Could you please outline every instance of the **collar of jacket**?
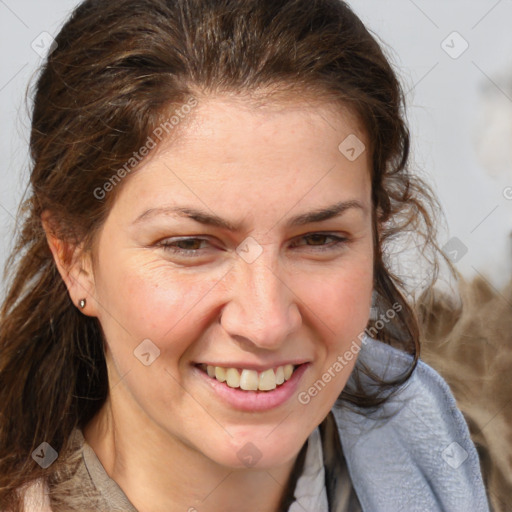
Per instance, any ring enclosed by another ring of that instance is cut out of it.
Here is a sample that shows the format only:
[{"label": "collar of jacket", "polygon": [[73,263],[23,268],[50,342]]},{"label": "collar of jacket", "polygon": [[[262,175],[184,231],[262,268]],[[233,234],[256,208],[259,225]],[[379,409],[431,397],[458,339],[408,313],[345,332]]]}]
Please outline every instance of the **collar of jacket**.
[{"label": "collar of jacket", "polygon": [[[331,411],[334,421],[324,421],[320,427],[324,436],[333,436],[335,421],[341,445],[330,442],[335,448],[334,453],[324,453],[326,472],[326,486],[330,512],[342,511],[346,494],[340,484],[346,476],[336,472],[336,460],[344,455],[352,483],[364,512],[436,511],[449,512],[490,512],[482,477],[479,460],[466,423],[447,384],[436,371],[420,360],[410,378],[381,406],[370,412],[337,402]],[[411,366],[412,356],[367,336],[362,341],[357,364],[366,366],[384,379],[389,380],[404,373]],[[372,381],[364,375],[358,380],[363,387],[370,386]],[[357,382],[353,373],[346,385],[354,389]]]}]

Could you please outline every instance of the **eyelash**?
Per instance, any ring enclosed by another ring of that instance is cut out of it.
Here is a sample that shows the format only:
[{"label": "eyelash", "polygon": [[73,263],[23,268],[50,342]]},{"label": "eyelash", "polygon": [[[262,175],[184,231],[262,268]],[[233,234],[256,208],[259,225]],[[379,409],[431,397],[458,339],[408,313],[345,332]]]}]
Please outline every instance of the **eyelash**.
[{"label": "eyelash", "polygon": [[[200,249],[184,249],[176,248],[174,244],[195,241],[201,241],[208,242],[208,240],[201,238],[183,238],[172,242],[166,241],[161,242],[157,245],[161,246],[165,250],[177,255],[188,256],[192,257],[197,256]],[[316,248],[317,251],[321,252],[332,251],[337,249],[341,246],[348,243],[349,239],[344,237],[340,237],[335,235],[322,233],[312,233],[301,237],[302,238],[309,238],[315,236],[319,236],[333,239],[336,241],[327,246],[317,246],[313,245],[308,247]]]}]

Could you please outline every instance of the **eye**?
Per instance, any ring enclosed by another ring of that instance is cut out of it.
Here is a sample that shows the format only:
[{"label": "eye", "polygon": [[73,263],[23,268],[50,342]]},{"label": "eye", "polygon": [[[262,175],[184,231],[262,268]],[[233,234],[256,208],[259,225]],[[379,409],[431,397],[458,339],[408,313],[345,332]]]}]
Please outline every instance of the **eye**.
[{"label": "eye", "polygon": [[[180,255],[188,255],[193,256],[198,255],[199,251],[198,245],[203,242],[207,243],[209,241],[204,239],[198,238],[186,238],[177,240],[172,241],[170,240],[165,240],[157,244],[162,247],[167,251]],[[180,245],[185,246],[185,249],[178,247]]]},{"label": "eye", "polygon": [[[332,234],[326,233],[315,233],[311,234],[305,235],[301,239],[313,241],[313,245],[305,244],[309,247],[314,247],[318,251],[329,251],[334,250],[347,243],[348,243],[348,239],[344,237],[340,237]],[[331,239],[335,241],[329,244],[321,243],[326,239]]]},{"label": "eye", "polygon": [[[200,256],[203,251],[200,247],[202,243],[209,243],[208,239],[198,238],[184,238],[175,240],[171,239],[162,241],[157,245],[177,256],[195,257]],[[314,250],[322,252],[335,250],[349,242],[348,238],[326,233],[313,233],[300,237],[300,239],[313,242],[312,244],[299,244],[299,246],[305,246]],[[334,241],[329,243],[324,243],[326,239],[331,239]]]}]

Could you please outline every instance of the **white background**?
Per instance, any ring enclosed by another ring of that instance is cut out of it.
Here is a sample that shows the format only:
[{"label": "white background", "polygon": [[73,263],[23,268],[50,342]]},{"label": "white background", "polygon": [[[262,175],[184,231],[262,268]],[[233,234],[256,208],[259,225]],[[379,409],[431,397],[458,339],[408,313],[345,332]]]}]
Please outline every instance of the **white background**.
[{"label": "white background", "polygon": [[[439,195],[448,223],[448,230],[444,231],[441,240],[443,244],[456,236],[467,248],[467,253],[456,263],[459,269],[469,280],[479,274],[500,290],[509,281],[512,271],[512,67],[512,0],[354,0],[349,3],[385,46],[404,85],[408,101],[408,116],[412,133],[414,154],[413,166],[426,175]],[[0,266],[4,261],[11,246],[16,210],[26,185],[29,171],[28,146],[29,125],[25,97],[26,88],[42,59],[31,46],[41,40],[43,31],[55,35],[71,10],[78,2],[71,0],[0,0],[0,184]]]}]

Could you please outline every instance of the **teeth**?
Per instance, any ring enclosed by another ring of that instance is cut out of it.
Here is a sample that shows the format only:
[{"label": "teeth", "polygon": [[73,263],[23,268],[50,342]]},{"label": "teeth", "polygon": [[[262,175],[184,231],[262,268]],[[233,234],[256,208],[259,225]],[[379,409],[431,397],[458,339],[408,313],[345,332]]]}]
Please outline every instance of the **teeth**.
[{"label": "teeth", "polygon": [[241,374],[240,381],[240,388],[244,390],[251,390],[255,391],[258,390],[259,380],[258,373],[254,370],[250,370],[244,369]]},{"label": "teeth", "polygon": [[284,370],[282,366],[279,366],[276,371],[275,376],[276,383],[277,385],[281,385],[285,380],[285,375]]},{"label": "teeth", "polygon": [[215,377],[218,381],[222,382],[226,381],[226,371],[224,368],[220,367],[215,367],[214,372],[215,370]]},{"label": "teeth", "polygon": [[226,382],[229,387],[236,388],[240,386],[240,375],[237,369],[233,368],[229,368],[226,372]]},{"label": "teeth", "polygon": [[260,373],[259,378],[259,384],[258,389],[263,391],[267,391],[272,390],[276,388],[276,376],[273,369],[269,369]]},{"label": "teeth", "polygon": [[268,369],[262,372],[258,372],[254,370],[244,369],[240,373],[238,369],[234,368],[225,368],[216,366],[206,365],[206,371],[211,378],[215,378],[221,382],[225,382],[229,387],[238,388],[249,391],[269,391],[274,389],[289,379],[293,373],[294,367],[291,363],[274,369]]}]

